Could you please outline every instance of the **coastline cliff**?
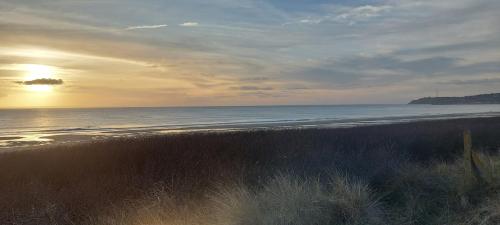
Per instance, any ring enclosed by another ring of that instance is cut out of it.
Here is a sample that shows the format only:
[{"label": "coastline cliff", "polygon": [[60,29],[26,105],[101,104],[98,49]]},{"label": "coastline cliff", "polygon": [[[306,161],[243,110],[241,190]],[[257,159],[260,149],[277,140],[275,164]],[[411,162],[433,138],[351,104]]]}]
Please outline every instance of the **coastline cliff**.
[{"label": "coastline cliff", "polygon": [[494,93],[490,94],[484,94],[471,96],[457,97],[427,97],[414,100],[408,103],[411,104],[420,104],[443,105],[447,105],[470,104],[500,104],[500,93]]}]

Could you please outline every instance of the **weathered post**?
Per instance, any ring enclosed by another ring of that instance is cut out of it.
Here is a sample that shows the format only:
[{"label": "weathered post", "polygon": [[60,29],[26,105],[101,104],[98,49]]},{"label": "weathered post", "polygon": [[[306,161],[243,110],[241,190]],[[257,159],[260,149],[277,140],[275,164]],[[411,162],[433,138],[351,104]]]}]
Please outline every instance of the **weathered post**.
[{"label": "weathered post", "polygon": [[462,207],[466,207],[469,203],[468,198],[466,193],[472,188],[482,188],[489,187],[493,180],[493,175],[492,166],[491,162],[485,163],[477,152],[473,151],[472,146],[472,142],[471,133],[468,129],[463,131],[464,145],[464,182],[462,191],[461,196],[461,201]]},{"label": "weathered post", "polygon": [[472,141],[471,134],[470,130],[464,130],[464,160],[465,178],[466,184],[472,184],[469,182],[475,182],[473,181],[484,183],[490,183],[492,180],[492,173],[489,165],[482,160],[479,154],[472,149]]},{"label": "weathered post", "polygon": [[470,130],[466,129],[463,133],[464,145],[464,184],[467,185],[471,183],[473,175],[472,172],[472,145],[471,134]]}]

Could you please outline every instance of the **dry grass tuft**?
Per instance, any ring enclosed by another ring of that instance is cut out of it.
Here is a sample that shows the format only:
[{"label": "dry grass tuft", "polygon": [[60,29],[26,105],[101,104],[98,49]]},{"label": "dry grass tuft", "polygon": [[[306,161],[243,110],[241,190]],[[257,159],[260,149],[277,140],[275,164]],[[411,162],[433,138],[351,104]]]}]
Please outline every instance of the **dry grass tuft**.
[{"label": "dry grass tuft", "polygon": [[147,195],[140,199],[126,202],[118,206],[114,206],[103,215],[94,218],[86,224],[93,225],[205,225],[207,220],[207,216],[210,215],[209,210],[204,207],[204,203],[200,201],[188,201],[175,199],[169,191],[165,190],[163,186],[159,185],[152,190]]},{"label": "dry grass tuft", "polygon": [[306,180],[286,175],[279,175],[272,179],[262,188],[256,191],[252,191],[247,188],[239,187],[228,190],[223,188],[218,194],[212,197],[216,209],[215,218],[216,224],[225,225],[294,225],[347,224],[351,225],[360,224],[383,224],[383,211],[378,201],[374,199],[368,186],[362,182],[350,180],[343,177],[335,177],[327,184],[323,184],[317,180]]}]

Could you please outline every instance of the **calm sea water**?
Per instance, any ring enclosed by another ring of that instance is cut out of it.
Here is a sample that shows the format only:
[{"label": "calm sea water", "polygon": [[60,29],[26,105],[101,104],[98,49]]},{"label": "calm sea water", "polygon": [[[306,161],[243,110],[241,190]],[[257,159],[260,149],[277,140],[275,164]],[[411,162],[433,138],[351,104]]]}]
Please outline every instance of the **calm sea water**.
[{"label": "calm sea water", "polygon": [[500,105],[465,105],[443,106],[421,105],[339,105],[335,106],[266,106],[244,107],[189,107],[167,108],[114,108],[92,109],[30,109],[0,110],[0,148],[6,148],[65,142],[75,142],[92,139],[107,137],[189,131],[210,130],[245,129],[305,127],[323,126],[334,127],[356,126],[370,124],[402,122],[406,121],[462,117],[494,116],[500,113]]}]

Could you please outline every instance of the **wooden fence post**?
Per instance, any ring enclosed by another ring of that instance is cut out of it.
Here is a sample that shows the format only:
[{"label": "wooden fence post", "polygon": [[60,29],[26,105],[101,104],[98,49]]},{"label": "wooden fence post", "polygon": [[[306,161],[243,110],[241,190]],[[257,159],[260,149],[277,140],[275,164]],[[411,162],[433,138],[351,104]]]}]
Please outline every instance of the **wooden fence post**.
[{"label": "wooden fence post", "polygon": [[470,184],[472,180],[473,176],[472,171],[472,145],[471,134],[470,130],[466,129],[463,133],[464,145],[464,173],[465,171],[464,176],[465,185]]},{"label": "wooden fence post", "polygon": [[464,160],[465,178],[466,184],[470,184],[473,178],[476,182],[487,183],[492,183],[492,176],[491,165],[485,162],[477,152],[473,151],[472,146],[472,141],[471,134],[470,130],[464,130]]}]

